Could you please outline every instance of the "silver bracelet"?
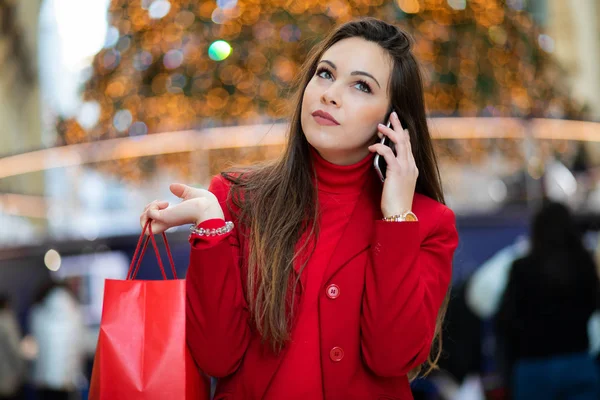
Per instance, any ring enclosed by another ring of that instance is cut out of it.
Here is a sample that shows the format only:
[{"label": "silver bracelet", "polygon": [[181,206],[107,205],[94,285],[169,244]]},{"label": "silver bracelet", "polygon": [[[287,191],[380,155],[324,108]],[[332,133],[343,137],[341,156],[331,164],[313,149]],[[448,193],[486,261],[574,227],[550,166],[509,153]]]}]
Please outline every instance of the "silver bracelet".
[{"label": "silver bracelet", "polygon": [[227,221],[223,227],[210,229],[199,228],[195,225],[190,226],[190,235],[205,236],[215,236],[227,234],[233,230],[234,226],[233,222]]}]

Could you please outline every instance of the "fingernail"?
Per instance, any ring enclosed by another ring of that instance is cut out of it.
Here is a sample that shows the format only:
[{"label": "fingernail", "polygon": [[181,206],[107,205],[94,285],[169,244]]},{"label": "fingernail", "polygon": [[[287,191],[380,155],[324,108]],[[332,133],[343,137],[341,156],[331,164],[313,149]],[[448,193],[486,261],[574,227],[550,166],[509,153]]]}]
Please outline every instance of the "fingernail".
[{"label": "fingernail", "polygon": [[380,123],[377,125],[380,127],[386,127],[384,124]]},{"label": "fingernail", "polygon": [[394,118],[398,119],[398,116],[396,112],[394,111],[392,114]]}]

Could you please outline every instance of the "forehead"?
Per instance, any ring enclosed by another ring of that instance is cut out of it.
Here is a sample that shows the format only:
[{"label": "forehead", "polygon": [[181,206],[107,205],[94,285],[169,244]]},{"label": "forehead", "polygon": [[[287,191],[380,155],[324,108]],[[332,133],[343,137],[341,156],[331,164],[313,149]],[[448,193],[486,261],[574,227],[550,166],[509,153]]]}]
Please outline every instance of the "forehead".
[{"label": "forehead", "polygon": [[383,48],[374,42],[368,41],[362,38],[357,37],[344,39],[336,43],[325,51],[321,59],[332,61],[336,66],[339,73],[350,73],[353,71],[362,71],[367,72],[375,76],[377,80],[386,86],[390,76],[392,68],[391,58]]}]

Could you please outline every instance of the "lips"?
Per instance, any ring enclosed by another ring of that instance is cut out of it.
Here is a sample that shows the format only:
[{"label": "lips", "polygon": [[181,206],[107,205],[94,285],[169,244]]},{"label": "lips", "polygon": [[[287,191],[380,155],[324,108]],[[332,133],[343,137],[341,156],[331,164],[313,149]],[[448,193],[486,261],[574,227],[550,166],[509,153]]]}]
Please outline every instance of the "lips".
[{"label": "lips", "polygon": [[322,110],[318,110],[314,112],[313,111],[312,115],[319,123],[319,121],[326,122],[322,120],[326,120],[330,122],[330,124],[339,125],[341,125],[339,123],[333,116],[326,112]]}]

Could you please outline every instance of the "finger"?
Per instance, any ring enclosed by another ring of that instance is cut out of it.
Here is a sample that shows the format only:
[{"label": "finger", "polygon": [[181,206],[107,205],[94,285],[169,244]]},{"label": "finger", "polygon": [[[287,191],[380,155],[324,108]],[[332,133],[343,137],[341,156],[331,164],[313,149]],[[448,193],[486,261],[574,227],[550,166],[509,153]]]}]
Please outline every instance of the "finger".
[{"label": "finger", "polygon": [[191,200],[187,200],[168,208],[162,210],[154,209],[148,211],[148,217],[169,227],[181,225],[189,223],[198,215],[199,206],[197,201]]},{"label": "finger", "polygon": [[148,205],[146,212],[147,213],[154,210],[160,210],[168,207],[168,202],[164,201],[155,201]]},{"label": "finger", "polygon": [[205,192],[201,189],[194,188],[190,186],[178,183],[170,184],[170,189],[173,194],[178,197],[184,200],[188,200],[194,198],[203,197]]},{"label": "finger", "polygon": [[413,153],[411,144],[409,131],[406,128],[404,131],[406,136],[407,144],[407,160],[412,164],[416,164],[415,162],[414,155]]},{"label": "finger", "polygon": [[159,201],[157,200],[155,200],[147,204],[145,208],[144,207],[144,212],[148,210],[150,207],[151,206],[155,203]]},{"label": "finger", "polygon": [[407,130],[404,130],[398,133],[400,133],[397,156],[398,160],[406,164],[410,164],[412,156],[412,152],[411,147],[410,138]]},{"label": "finger", "polygon": [[392,126],[396,132],[397,131],[400,132],[404,130],[404,128],[399,118],[397,113],[395,111],[391,114],[391,118]]},{"label": "finger", "polygon": [[[154,234],[164,231],[164,229],[160,227],[160,224],[148,217],[147,211],[146,213],[145,211],[140,218],[140,223],[142,230],[145,228],[148,221],[151,220],[152,229]],[[146,236],[150,234],[150,231],[147,229],[145,232]]]},{"label": "finger", "polygon": [[397,133],[399,142],[405,142],[403,148],[397,152],[397,156],[399,160],[406,162],[410,162],[412,155],[412,151],[411,147],[409,131],[403,127],[398,115],[395,111],[391,115],[390,120],[394,129],[395,133]]},{"label": "finger", "polygon": [[392,143],[397,144],[400,138],[399,139],[398,133],[393,130],[392,128],[388,128],[388,127],[382,124],[379,124],[378,127],[379,132],[386,136],[390,139]]},{"label": "finger", "polygon": [[[380,124],[378,129],[391,140],[394,145],[395,151],[394,158],[403,165],[409,165],[411,160],[410,156],[412,155],[410,145],[409,139],[407,135],[407,131],[403,131],[397,132],[392,129],[387,127]],[[386,162],[390,163],[386,158]]]},{"label": "finger", "polygon": [[157,202],[150,206],[146,213],[150,218],[155,219],[151,216],[156,214],[156,212],[158,212],[167,208],[168,208],[169,204],[168,202],[164,201],[162,202]]},{"label": "finger", "polygon": [[403,132],[402,136],[402,140],[405,144],[405,148],[403,150],[405,154],[404,153],[404,158],[408,164],[409,165],[416,165],[412,148],[409,131],[406,128]]},{"label": "finger", "polygon": [[175,183],[170,185],[170,191],[176,196],[180,198],[183,198],[186,188],[186,185]]},{"label": "finger", "polygon": [[400,138],[397,144],[396,145],[396,152],[395,157],[401,165],[405,165],[409,163],[408,153],[410,153],[410,145],[405,138]]},{"label": "finger", "polygon": [[163,209],[168,207],[169,203],[168,201],[156,201],[150,204],[147,210],[160,209],[158,210]]},{"label": "finger", "polygon": [[158,202],[157,205],[158,209],[161,210],[167,208],[169,206],[169,202],[167,201],[160,201],[162,202]]},{"label": "finger", "polygon": [[[378,128],[377,130],[377,134],[380,140],[384,137],[384,135]],[[377,125],[382,126],[387,126],[381,123]]]},{"label": "finger", "polygon": [[369,146],[369,150],[373,152],[377,152],[380,156],[383,156],[388,166],[388,168],[398,163],[394,154],[390,147],[387,146],[379,143]]},{"label": "finger", "polygon": [[[152,220],[150,225],[151,225],[152,232],[154,235],[159,234],[165,231],[171,227],[167,225],[154,220]],[[150,236],[150,228],[145,231],[146,236]]]},{"label": "finger", "polygon": [[151,210],[161,210],[166,208],[170,205],[168,201],[161,201],[155,200],[147,205],[144,210],[140,217],[140,224],[142,228],[144,227],[149,217],[148,212]]},{"label": "finger", "polygon": [[147,213],[150,208],[151,207],[158,201],[156,200],[147,204],[144,209],[141,215],[140,216],[140,224],[143,230],[148,219],[148,217]]},{"label": "finger", "polygon": [[[147,211],[143,213],[140,218],[140,225],[143,230],[145,228],[147,223],[149,219],[147,212]],[[147,231],[146,233],[148,233]]]},{"label": "finger", "polygon": [[406,162],[409,159],[406,154],[407,151],[410,152],[410,139],[407,135],[407,131],[396,131],[390,128],[386,127],[382,127],[380,130],[390,139],[393,144],[394,154],[397,159],[402,162]]},{"label": "finger", "polygon": [[156,221],[160,221],[163,214],[158,208],[152,208],[147,211],[147,216],[148,218]]}]

